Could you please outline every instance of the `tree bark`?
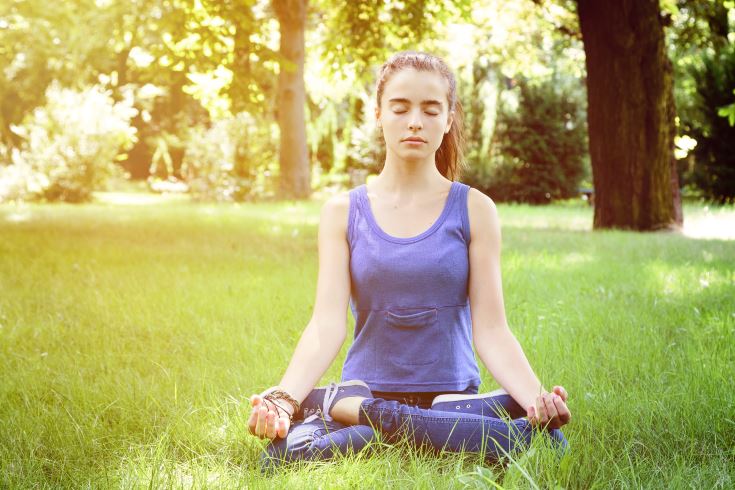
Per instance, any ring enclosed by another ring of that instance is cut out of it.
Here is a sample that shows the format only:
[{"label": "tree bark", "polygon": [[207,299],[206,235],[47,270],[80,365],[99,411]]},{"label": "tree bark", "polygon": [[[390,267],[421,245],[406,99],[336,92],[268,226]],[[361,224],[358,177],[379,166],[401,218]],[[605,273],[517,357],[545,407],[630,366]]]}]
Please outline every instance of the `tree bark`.
[{"label": "tree bark", "polygon": [[589,144],[595,193],[594,229],[613,228],[640,230],[675,229],[677,222],[677,208],[680,204],[673,160],[674,138],[673,78],[666,52],[664,33],[658,0],[578,0],[578,12],[586,56],[588,103]]},{"label": "tree bark", "polygon": [[310,170],[307,149],[305,119],[305,107],[306,97],[304,79],[305,39],[305,28],[307,0],[273,0],[272,4],[280,25],[280,56],[277,98],[277,117],[280,130],[280,148],[279,157],[280,169],[279,192],[281,198],[307,198],[310,193]]}]

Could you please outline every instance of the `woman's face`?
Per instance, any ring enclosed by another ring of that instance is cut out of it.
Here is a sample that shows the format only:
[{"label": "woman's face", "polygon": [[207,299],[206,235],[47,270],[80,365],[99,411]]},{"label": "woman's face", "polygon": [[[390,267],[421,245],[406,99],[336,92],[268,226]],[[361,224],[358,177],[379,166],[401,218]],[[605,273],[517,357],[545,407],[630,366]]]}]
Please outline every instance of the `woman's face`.
[{"label": "woman's face", "polygon": [[[406,68],[392,75],[385,85],[379,107],[376,110],[376,118],[382,127],[387,149],[403,159],[410,160],[423,159],[433,155],[440,146],[444,136],[451,127],[453,112],[449,114],[447,97],[448,89],[448,82],[440,73],[426,71],[418,71],[412,68]],[[414,138],[422,141],[411,141],[406,138]]]}]

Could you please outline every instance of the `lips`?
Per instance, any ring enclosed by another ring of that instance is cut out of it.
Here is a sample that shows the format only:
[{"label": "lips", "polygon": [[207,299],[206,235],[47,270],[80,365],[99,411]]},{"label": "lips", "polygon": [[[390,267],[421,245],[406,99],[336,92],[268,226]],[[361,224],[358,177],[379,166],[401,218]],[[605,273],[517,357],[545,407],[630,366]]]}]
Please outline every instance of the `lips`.
[{"label": "lips", "polygon": [[402,140],[402,141],[419,142],[425,143],[426,141],[423,139],[419,137],[410,137]]}]

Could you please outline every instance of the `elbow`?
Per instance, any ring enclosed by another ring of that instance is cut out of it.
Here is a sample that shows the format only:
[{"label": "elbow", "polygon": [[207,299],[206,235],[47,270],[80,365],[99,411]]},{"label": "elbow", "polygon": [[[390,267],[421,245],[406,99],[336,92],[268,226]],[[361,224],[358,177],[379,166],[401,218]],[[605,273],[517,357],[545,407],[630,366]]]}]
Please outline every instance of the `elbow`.
[{"label": "elbow", "polygon": [[475,326],[474,323],[472,333],[473,341],[476,347],[480,345],[494,344],[499,340],[507,336],[512,334],[507,324],[493,324],[481,325]]},{"label": "elbow", "polygon": [[347,335],[347,330],[346,325],[336,330],[335,330],[334,334],[335,338],[335,340],[338,344],[341,347],[344,343],[346,341]]},{"label": "elbow", "polygon": [[324,322],[312,320],[309,324],[308,328],[318,340],[318,344],[336,343],[340,348],[346,340],[347,334],[347,327],[346,322]]}]

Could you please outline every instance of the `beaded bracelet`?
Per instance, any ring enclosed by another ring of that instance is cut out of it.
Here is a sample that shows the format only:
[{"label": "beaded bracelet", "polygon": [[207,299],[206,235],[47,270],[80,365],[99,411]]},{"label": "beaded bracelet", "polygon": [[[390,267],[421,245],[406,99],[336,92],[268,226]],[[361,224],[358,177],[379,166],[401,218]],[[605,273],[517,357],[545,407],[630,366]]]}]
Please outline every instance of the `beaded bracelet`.
[{"label": "beaded bracelet", "polygon": [[[275,406],[280,418],[281,414],[281,410],[285,411],[288,415],[289,420],[293,422],[293,416],[299,412],[300,408],[300,403],[287,392],[279,387],[274,387],[264,392],[261,396],[266,400],[270,401]],[[277,400],[284,400],[292,406],[293,410],[293,414],[288,414],[288,412],[275,401]]]}]

